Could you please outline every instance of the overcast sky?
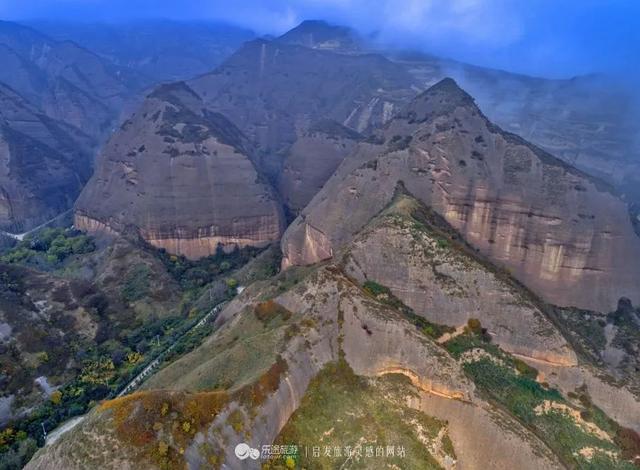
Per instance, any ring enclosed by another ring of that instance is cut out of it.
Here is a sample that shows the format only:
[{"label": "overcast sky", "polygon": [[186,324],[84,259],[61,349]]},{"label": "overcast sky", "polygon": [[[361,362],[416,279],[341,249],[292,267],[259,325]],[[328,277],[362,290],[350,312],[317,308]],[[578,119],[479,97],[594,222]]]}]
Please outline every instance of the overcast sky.
[{"label": "overcast sky", "polygon": [[332,22],[350,25],[365,33],[377,33],[383,40],[472,63],[542,76],[566,77],[593,72],[613,72],[619,75],[640,75],[640,0],[290,0],[243,0],[227,1],[205,0],[0,0],[0,18],[16,20],[37,19],[57,19],[90,21],[101,20],[118,21],[143,18],[202,19],[220,20],[248,27],[259,33],[280,34],[305,19],[325,19]]}]

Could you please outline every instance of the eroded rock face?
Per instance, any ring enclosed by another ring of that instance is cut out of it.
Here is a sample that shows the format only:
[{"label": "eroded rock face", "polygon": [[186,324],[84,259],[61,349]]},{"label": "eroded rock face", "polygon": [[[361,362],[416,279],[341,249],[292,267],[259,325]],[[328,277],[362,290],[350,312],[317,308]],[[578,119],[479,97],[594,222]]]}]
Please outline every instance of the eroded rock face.
[{"label": "eroded rock face", "polygon": [[297,214],[306,206],[335,171],[346,156],[351,153],[357,144],[363,137],[356,132],[334,121],[328,120],[321,120],[300,136],[291,147],[285,160],[279,184],[279,190],[284,202],[292,213]]},{"label": "eroded rock face", "polygon": [[90,175],[91,161],[91,140],[78,130],[45,116],[10,88],[0,84],[0,229],[14,233],[24,232],[57,215],[70,208]]},{"label": "eroded rock face", "polygon": [[464,251],[463,246],[450,246],[454,243],[411,216],[411,212],[420,210],[419,204],[408,196],[398,196],[393,205],[356,237],[344,257],[347,273],[362,282],[371,280],[385,286],[406,305],[433,323],[459,327],[466,324],[469,319],[476,318],[486,327],[496,343],[508,352],[563,366],[577,365],[577,357],[566,341],[553,325],[522,291],[511,284],[507,278],[498,274]]},{"label": "eroded rock face", "polygon": [[[502,131],[487,120],[473,103],[473,99],[448,78],[422,94],[386,125],[376,138],[360,145],[290,227],[283,238],[284,266],[319,261],[318,253],[331,254],[351,240],[370,219],[390,202],[398,182],[402,181],[411,194],[438,212],[474,246],[499,265],[506,267],[520,280],[551,303],[608,311],[622,295],[634,299],[640,295],[640,266],[627,260],[640,256],[640,240],[633,230],[626,205],[598,182],[515,136]],[[321,235],[308,243],[308,226]],[[321,252],[314,242],[323,239]]]},{"label": "eroded rock face", "polygon": [[265,182],[251,160],[251,147],[238,129],[220,114],[205,111],[198,96],[184,84],[162,86],[151,94],[141,107],[110,140],[100,157],[96,171],[77,201],[75,219],[77,227],[90,232],[112,232],[121,233],[132,230],[153,245],[173,253],[195,258],[213,254],[220,245],[226,248],[265,245],[279,238],[283,227],[281,209],[269,184]]}]

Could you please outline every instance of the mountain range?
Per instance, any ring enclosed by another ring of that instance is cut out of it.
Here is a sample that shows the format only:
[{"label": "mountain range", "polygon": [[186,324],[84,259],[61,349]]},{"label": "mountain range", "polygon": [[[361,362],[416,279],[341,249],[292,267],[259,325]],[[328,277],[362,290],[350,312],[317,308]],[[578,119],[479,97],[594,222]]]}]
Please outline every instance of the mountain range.
[{"label": "mountain range", "polygon": [[640,232],[637,221],[637,143],[631,101],[604,77],[548,80],[486,69],[418,53],[388,49],[349,28],[307,20],[281,37],[261,37],[231,26],[153,22],[122,26],[0,23],[0,52],[9,64],[0,79],[0,228],[15,235],[73,208],[73,228],[39,230],[0,254],[0,371],[0,423],[0,457],[28,469],[381,468],[507,469],[586,468],[634,469],[640,462],[640,308]]}]

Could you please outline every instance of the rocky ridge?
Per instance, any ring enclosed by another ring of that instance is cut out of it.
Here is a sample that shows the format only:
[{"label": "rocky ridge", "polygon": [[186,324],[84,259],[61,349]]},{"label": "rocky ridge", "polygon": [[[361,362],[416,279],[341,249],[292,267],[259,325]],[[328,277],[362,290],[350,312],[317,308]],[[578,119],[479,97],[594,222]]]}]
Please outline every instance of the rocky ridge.
[{"label": "rocky ridge", "polygon": [[475,105],[473,99],[447,78],[417,97],[347,159],[283,236],[284,266],[313,263],[330,257],[349,242],[362,227],[392,199],[398,182],[402,181],[409,192],[443,216],[466,240],[496,263],[508,269],[521,281],[551,303],[607,311],[616,306],[618,298],[626,295],[636,301],[640,279],[639,267],[626,261],[632,253],[640,252],[640,240],[633,231],[626,204],[599,182],[512,134],[506,133],[488,121]]}]

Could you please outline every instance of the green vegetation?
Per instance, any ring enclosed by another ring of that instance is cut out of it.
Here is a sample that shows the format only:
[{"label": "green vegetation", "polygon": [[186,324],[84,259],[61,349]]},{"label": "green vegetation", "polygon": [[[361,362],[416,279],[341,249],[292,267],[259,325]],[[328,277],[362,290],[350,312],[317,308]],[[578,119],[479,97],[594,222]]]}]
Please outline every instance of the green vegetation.
[{"label": "green vegetation", "polygon": [[[274,444],[298,446],[297,468],[320,469],[340,468],[348,459],[347,452],[353,453],[347,468],[410,468],[420,469],[441,468],[437,459],[447,454],[455,458],[450,441],[447,437],[438,442],[437,437],[445,423],[406,406],[405,397],[414,393],[412,386],[404,376],[392,375],[377,379],[368,379],[355,375],[345,360],[327,364],[312,381],[298,410],[294,413],[277,438]],[[274,469],[288,468],[285,459],[270,461],[265,468]],[[434,442],[441,451],[434,457],[420,438]],[[387,456],[387,446],[394,446],[394,455]],[[317,458],[312,455],[314,447],[320,450]],[[404,457],[397,452],[399,446],[404,447]]]},{"label": "green vegetation", "polygon": [[19,264],[34,267],[39,267],[43,269],[53,269],[70,256],[89,253],[95,250],[95,246],[91,237],[87,236],[76,230],[59,228],[47,228],[27,237],[0,257],[1,262]]},{"label": "green vegetation", "polygon": [[[40,374],[50,376],[57,374],[61,363],[71,364],[63,376],[64,383],[52,398],[34,407],[29,415],[6,425],[24,439],[6,440],[0,447],[0,461],[28,460],[37,446],[43,444],[43,427],[49,432],[66,420],[85,413],[101,400],[113,397],[151,362],[159,357],[165,364],[198,347],[213,332],[213,319],[185,335],[215,305],[235,295],[239,279],[259,277],[273,272],[276,255],[270,254],[253,270],[246,264],[261,252],[256,249],[244,249],[225,254],[221,249],[213,256],[194,262],[147,246],[141,247],[122,241],[97,250],[92,238],[70,229],[45,229],[18,244],[0,258],[1,262],[22,265],[45,271],[55,271],[56,276],[72,278],[67,289],[64,285],[53,292],[52,300],[65,305],[80,304],[98,327],[94,340],[72,337],[73,329],[64,337],[70,341],[58,341],[66,350],[49,345],[55,338],[42,334],[39,328],[32,328],[23,335],[37,353],[28,354]],[[29,280],[17,279],[12,273],[19,267],[7,265],[1,275],[0,292],[10,288],[12,299],[26,294]],[[0,366],[12,365],[9,379],[23,387],[25,374],[19,371],[21,352],[14,347],[9,357],[0,359]],[[161,261],[169,274],[178,282],[182,292],[182,304],[173,303],[180,293],[159,288],[168,284],[154,270],[161,266],[153,257]],[[103,275],[93,282],[83,280],[90,273]],[[73,321],[61,315],[57,321]],[[171,345],[175,345],[168,354],[163,353]],[[264,354],[265,360],[274,358]]]},{"label": "green vegetation", "polygon": [[127,275],[124,284],[121,290],[121,294],[124,299],[129,302],[133,302],[141,299],[145,297],[149,294],[149,290],[151,271],[148,265],[144,264],[137,264]]},{"label": "green vegetation", "polygon": [[[617,435],[628,435],[619,426],[583,397],[580,408],[566,400],[558,390],[549,388],[535,381],[537,370],[486,341],[479,325],[468,325],[466,333],[449,340],[445,346],[454,357],[462,359],[465,352],[480,349],[486,353],[463,361],[463,367],[467,375],[472,378],[477,387],[492,402],[508,411],[543,440],[569,467],[590,468],[630,469],[635,468],[631,462],[623,460],[632,454],[628,447],[632,444]],[[586,449],[597,449],[591,457],[586,457],[580,453]],[[619,458],[613,458],[605,452],[617,454]]]},{"label": "green vegetation", "polygon": [[406,318],[422,333],[432,338],[436,339],[446,333],[452,333],[456,329],[445,325],[435,324],[418,315],[410,308],[404,304],[401,300],[394,296],[389,288],[374,281],[368,280],[363,284],[363,288],[369,295],[403,313]]},{"label": "green vegetation", "polygon": [[382,296],[386,296],[391,297],[392,295],[390,289],[374,281],[368,280],[362,285],[365,291],[377,298]]},{"label": "green vegetation", "polygon": [[225,253],[220,247],[215,255],[210,256],[196,260],[190,260],[182,256],[171,255],[164,250],[157,250],[157,254],[166,267],[168,272],[178,281],[184,290],[191,290],[203,287],[236,268],[242,266],[258,255],[262,250],[248,247],[247,248],[237,249],[229,253]]}]

